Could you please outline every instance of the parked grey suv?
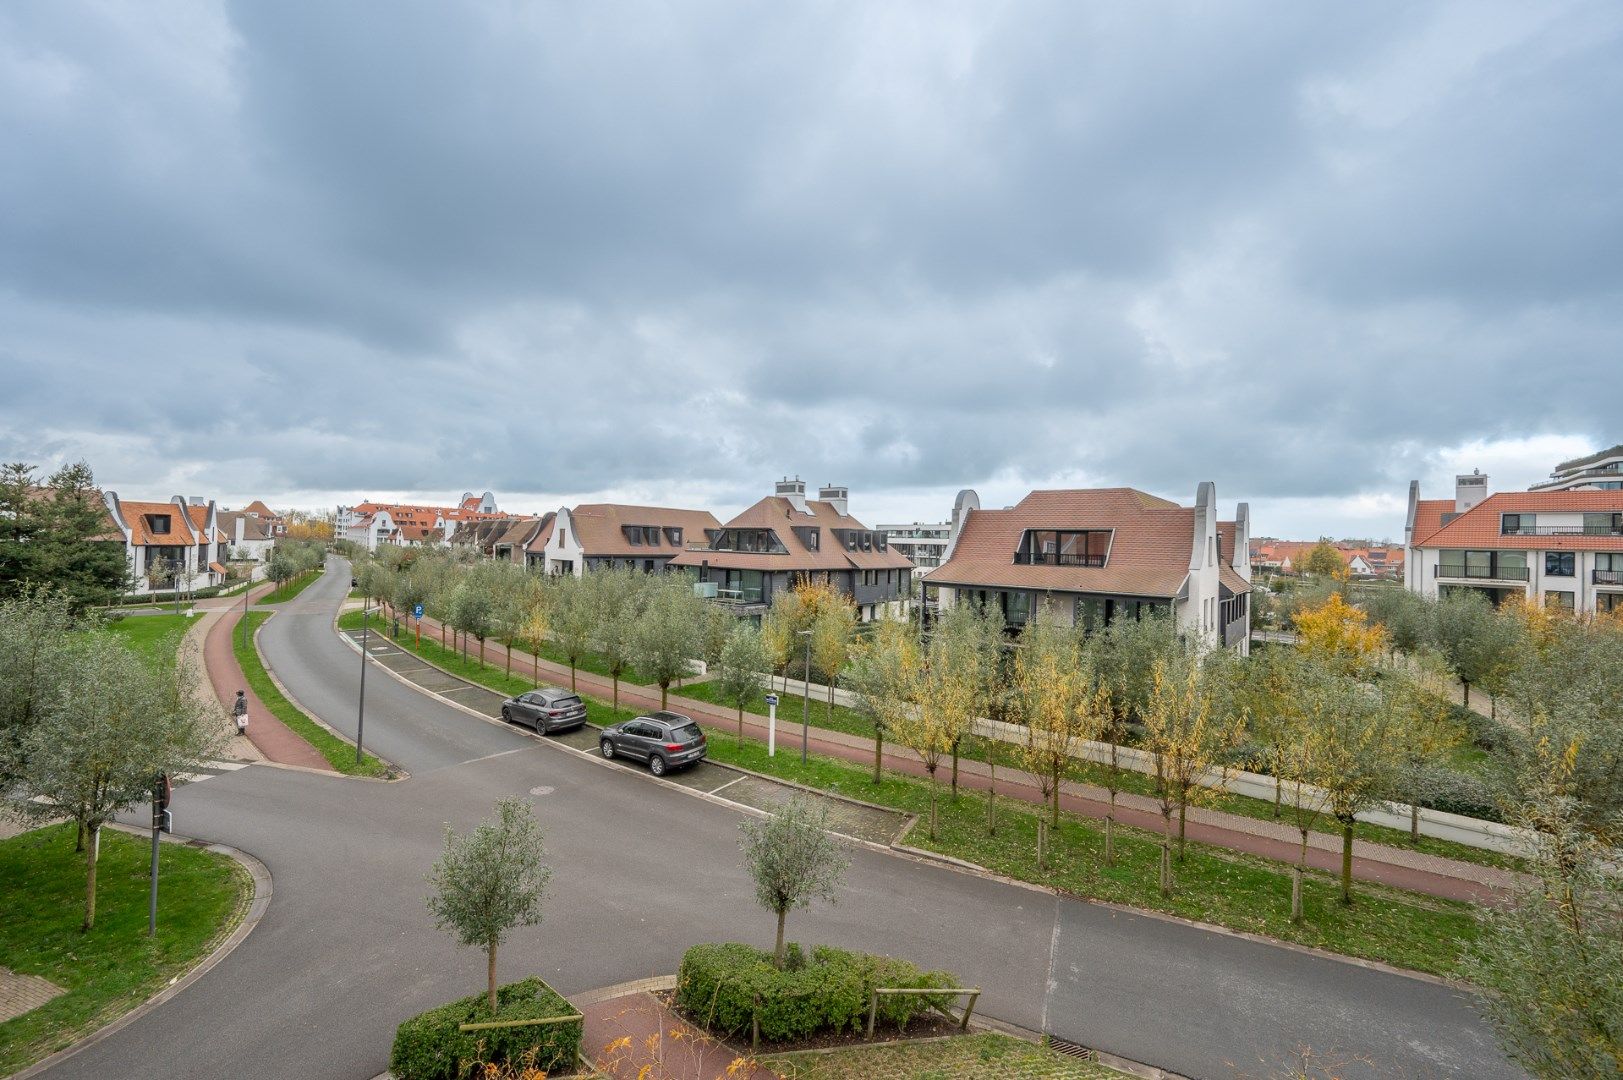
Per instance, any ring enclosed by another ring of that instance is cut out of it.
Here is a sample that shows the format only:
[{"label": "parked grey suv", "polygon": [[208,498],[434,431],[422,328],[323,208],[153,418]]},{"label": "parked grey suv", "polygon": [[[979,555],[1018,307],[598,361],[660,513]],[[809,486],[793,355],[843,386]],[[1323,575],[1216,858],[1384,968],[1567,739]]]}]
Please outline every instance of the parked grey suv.
[{"label": "parked grey suv", "polygon": [[501,714],[504,721],[520,723],[533,728],[539,734],[576,728],[584,724],[588,712],[580,697],[572,691],[558,687],[545,686],[509,699],[503,703]]},{"label": "parked grey suv", "polygon": [[659,711],[604,728],[600,737],[600,749],[604,758],[611,759],[618,756],[645,761],[653,775],[660,776],[668,770],[693,764],[707,756],[706,737],[690,717],[675,712]]}]

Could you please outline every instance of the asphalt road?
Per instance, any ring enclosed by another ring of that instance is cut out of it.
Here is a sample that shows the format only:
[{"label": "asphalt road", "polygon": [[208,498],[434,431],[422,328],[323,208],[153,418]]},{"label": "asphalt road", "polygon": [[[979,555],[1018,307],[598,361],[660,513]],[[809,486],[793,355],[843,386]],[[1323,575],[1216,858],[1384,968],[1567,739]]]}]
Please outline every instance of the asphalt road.
[{"label": "asphalt road", "polygon": [[[711,939],[771,943],[774,920],[755,905],[737,853],[737,812],[441,705],[373,669],[368,676],[367,745],[411,771],[409,781],[385,784],[254,766],[183,787],[175,795],[176,831],[236,846],[261,858],[272,874],[275,893],[263,922],[227,960],[164,1006],[50,1071],[51,1077],[372,1077],[384,1068],[394,1027],[403,1017],[482,988],[483,958],[434,929],[424,909],[425,874],[439,853],[445,824],[469,829],[503,793],[530,797],[546,829],[554,875],[542,925],[516,932],[500,956],[504,980],[538,972],[567,994],[675,969],[686,946]],[[1446,988],[1302,953],[1070,900],[867,849],[858,849],[839,902],[790,915],[791,938],[884,952],[950,970],[984,990],[980,1012],[1197,1077],[1268,1077],[1307,1047],[1347,1077],[1518,1077],[1464,1001]],[[329,629],[349,577],[341,570],[312,585],[267,625],[260,640],[271,663],[301,701],[336,727],[353,733],[359,660]]]}]

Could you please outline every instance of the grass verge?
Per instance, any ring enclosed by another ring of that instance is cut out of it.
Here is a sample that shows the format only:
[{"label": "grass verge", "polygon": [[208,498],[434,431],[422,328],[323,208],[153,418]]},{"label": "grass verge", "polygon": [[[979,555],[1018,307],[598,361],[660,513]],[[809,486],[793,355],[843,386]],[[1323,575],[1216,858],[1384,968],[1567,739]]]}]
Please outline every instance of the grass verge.
[{"label": "grass verge", "polygon": [[80,933],[85,887],[84,857],[74,852],[75,828],[63,823],[0,840],[0,957],[12,971],[46,978],[67,991],[38,1008],[0,1024],[0,1075],[8,1075],[66,1046],[136,1006],[205,957],[241,921],[252,892],[247,873],[231,858],[189,846],[165,843],[160,848],[158,935],[146,937],[150,847],[146,840],[111,829],[103,831],[99,861],[96,926],[88,933]]},{"label": "grass verge", "polygon": [[354,744],[319,724],[283,696],[265,669],[254,641],[254,632],[272,613],[250,610],[245,629],[241,625],[233,631],[233,651],[249,685],[274,716],[313,747],[338,771],[348,775],[383,777],[393,774],[382,761],[368,753],[357,766]]},{"label": "grass verge", "polygon": [[321,577],[324,571],[313,571],[285,582],[257,601],[258,604],[276,604],[285,602],[292,599],[298,595],[313,582]]},{"label": "grass verge", "polygon": [[1126,1075],[1098,1064],[1063,1056],[1046,1046],[1030,1043],[1006,1035],[988,1032],[933,1040],[855,1047],[822,1052],[800,1052],[762,1057],[761,1062],[789,1080],[965,1080],[1118,1080]]},{"label": "grass verge", "polygon": [[185,615],[165,614],[129,616],[108,624],[109,631],[119,636],[134,650],[153,663],[173,664],[181,640],[196,620]]}]

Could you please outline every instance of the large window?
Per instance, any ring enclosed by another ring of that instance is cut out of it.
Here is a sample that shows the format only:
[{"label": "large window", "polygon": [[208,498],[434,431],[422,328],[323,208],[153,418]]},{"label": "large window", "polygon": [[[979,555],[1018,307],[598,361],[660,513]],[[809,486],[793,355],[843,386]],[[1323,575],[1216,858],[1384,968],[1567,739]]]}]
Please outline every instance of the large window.
[{"label": "large window", "polygon": [[1035,529],[1027,531],[1015,559],[1016,563],[1100,567],[1104,566],[1111,536],[1111,530],[1050,530]]},{"label": "large window", "polygon": [[1585,535],[1616,535],[1623,534],[1623,513],[1600,512],[1602,513],[1584,513],[1583,518],[1583,530]]},{"label": "large window", "polygon": [[722,551],[773,553],[785,553],[786,550],[771,529],[724,529],[714,542],[713,550]]},{"label": "large window", "polygon": [[1441,552],[1437,576],[1444,577],[1482,579],[1527,580],[1528,576],[1526,552],[1520,551],[1466,550],[1445,550]]},{"label": "large window", "polygon": [[1571,577],[1575,575],[1575,569],[1576,561],[1574,552],[1552,552],[1545,553],[1545,575],[1550,576]]},{"label": "large window", "polygon": [[1575,593],[1571,591],[1545,591],[1545,604],[1549,607],[1566,611],[1574,610]]}]

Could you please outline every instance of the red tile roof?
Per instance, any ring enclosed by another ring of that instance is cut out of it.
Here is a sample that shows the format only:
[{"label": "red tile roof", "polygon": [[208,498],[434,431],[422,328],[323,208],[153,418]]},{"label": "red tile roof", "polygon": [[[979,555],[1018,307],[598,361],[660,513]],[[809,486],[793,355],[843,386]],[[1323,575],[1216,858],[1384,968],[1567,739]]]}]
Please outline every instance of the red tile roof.
[{"label": "red tile roof", "polygon": [[1416,517],[1411,542],[1418,546],[1442,527],[1444,515],[1453,514],[1456,503],[1451,498],[1437,500],[1419,500],[1416,504]]},{"label": "red tile roof", "polygon": [[[1416,544],[1429,548],[1471,549],[1623,551],[1623,536],[1571,535],[1502,535],[1500,515],[1506,513],[1623,513],[1623,491],[1597,491],[1504,492],[1490,496],[1475,507],[1438,528]],[[1451,512],[1453,503],[1447,502]]]},{"label": "red tile roof", "polygon": [[[1034,491],[1009,510],[974,510],[968,515],[949,560],[926,575],[925,581],[939,584],[1172,598],[1178,594],[1187,576],[1193,545],[1195,511],[1126,487],[1109,489]],[[1026,529],[1110,529],[1114,531],[1104,567],[1014,564],[1014,556]],[[1249,592],[1250,586],[1232,568],[1230,551],[1227,547],[1220,563],[1220,579],[1234,592]]]},{"label": "red tile roof", "polygon": [[[134,546],[168,546],[189,545],[197,542],[187,522],[188,515],[181,513],[179,508],[174,502],[141,502],[119,499],[119,508],[131,532],[130,543]],[[148,515],[165,516],[170,520],[168,532],[155,532],[149,526]]]}]

